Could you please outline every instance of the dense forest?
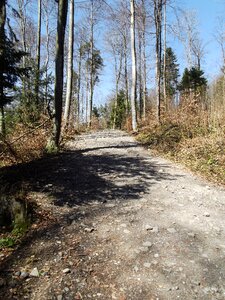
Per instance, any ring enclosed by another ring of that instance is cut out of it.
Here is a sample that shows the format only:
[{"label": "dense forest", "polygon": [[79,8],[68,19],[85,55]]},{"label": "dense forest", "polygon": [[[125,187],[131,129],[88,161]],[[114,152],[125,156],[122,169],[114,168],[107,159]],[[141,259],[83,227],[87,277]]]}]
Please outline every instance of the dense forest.
[{"label": "dense forest", "polygon": [[[82,1],[44,0],[33,1],[25,0],[1,1],[0,16],[0,155],[2,166],[19,162],[25,162],[47,153],[57,152],[66,139],[81,131],[106,128],[123,129],[137,133],[140,141],[163,153],[184,161],[196,169],[203,169],[210,175],[224,177],[223,165],[224,161],[225,80],[225,55],[224,20],[220,15],[212,38],[219,48],[217,60],[221,70],[211,78],[207,78],[204,71],[204,66],[207,50],[207,43],[201,38],[196,14],[179,6],[178,2],[170,0],[105,1],[101,0]],[[103,76],[111,79],[111,87],[102,104],[101,94],[107,94]],[[183,52],[182,69],[176,54],[178,42]]]}]

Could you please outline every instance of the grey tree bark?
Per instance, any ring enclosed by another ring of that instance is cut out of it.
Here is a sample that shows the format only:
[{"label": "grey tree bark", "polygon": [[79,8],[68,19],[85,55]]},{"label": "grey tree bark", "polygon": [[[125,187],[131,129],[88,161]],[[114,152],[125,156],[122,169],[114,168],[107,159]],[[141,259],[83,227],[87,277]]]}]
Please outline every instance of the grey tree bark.
[{"label": "grey tree bark", "polygon": [[167,10],[167,2],[168,1],[164,0],[164,47],[163,51],[164,55],[163,70],[163,95],[166,111],[170,110],[169,109],[169,105],[167,97],[166,86],[166,56],[167,38],[167,14],[166,16]]},{"label": "grey tree bark", "polygon": [[[20,19],[19,23],[21,38],[22,50],[25,54],[27,52],[26,33],[26,25],[27,21],[26,16],[26,11],[27,1],[25,0],[17,0],[17,1],[19,12]],[[26,83],[25,76],[23,76],[22,79],[22,92],[24,98],[26,94]],[[22,61],[22,67],[25,68],[26,68],[26,56],[23,56]]]},{"label": "grey tree bark", "polygon": [[62,108],[63,86],[63,79],[64,57],[64,47],[65,33],[67,17],[68,4],[68,0],[58,0],[58,18],[57,25],[56,48],[56,52],[55,71],[55,75],[54,98],[54,104],[55,112],[54,121],[53,138],[52,143],[53,141],[53,147],[58,148],[60,139],[61,130]]},{"label": "grey tree bark", "polygon": [[132,124],[132,129],[133,131],[137,131],[137,119],[136,100],[136,96],[137,76],[137,71],[136,54],[135,35],[135,2],[134,0],[130,0],[131,20],[131,28],[130,26],[131,34],[131,45],[132,65],[132,77],[131,96],[131,104]]},{"label": "grey tree bark", "polygon": [[94,8],[94,4],[93,0],[91,0],[91,30],[90,43],[91,49],[90,47],[91,60],[90,85],[90,92],[89,103],[88,120],[88,127],[91,127],[92,116],[93,102],[94,87],[93,72],[93,66],[94,64],[93,59],[94,41],[94,11],[93,13]]},{"label": "grey tree bark", "polygon": [[68,126],[69,118],[71,104],[72,92],[73,72],[73,63],[74,43],[74,0],[69,0],[70,2],[69,10],[70,14],[69,25],[69,37],[68,54],[67,73],[67,83],[66,96],[65,109],[64,116],[64,120],[65,130]]},{"label": "grey tree bark", "polygon": [[154,0],[154,18],[156,33],[156,44],[155,48],[156,56],[156,104],[157,106],[156,113],[157,120],[160,124],[161,120],[161,59],[162,45],[161,41],[162,31],[162,0]]},{"label": "grey tree bark", "polygon": [[143,118],[145,121],[146,117],[146,110],[147,92],[147,72],[146,55],[146,13],[145,0],[142,0],[142,26],[143,31],[142,35],[143,47]]},{"label": "grey tree bark", "polygon": [[126,116],[128,116],[129,110],[129,88],[128,71],[128,65],[127,50],[128,46],[127,48],[127,33],[126,31],[123,37],[124,43],[124,69],[125,85],[126,102]]},{"label": "grey tree bark", "polygon": [[[5,40],[5,31],[6,13],[6,1],[4,0],[0,2],[0,54],[2,54],[2,52]],[[1,135],[5,136],[5,121],[4,108],[3,99],[1,99],[3,96],[3,87],[1,83],[0,98],[0,131]],[[3,74],[1,72],[0,76],[0,80],[2,83],[2,78]]]},{"label": "grey tree bark", "polygon": [[77,89],[77,126],[79,130],[80,116],[80,109],[81,105],[80,101],[81,97],[80,98],[81,90],[81,77],[82,61],[82,52],[81,45],[83,44],[80,44],[79,54],[78,61],[78,72]]},{"label": "grey tree bark", "polygon": [[42,0],[38,0],[38,19],[37,36],[36,54],[36,70],[35,87],[35,94],[37,109],[39,105],[39,90],[40,72],[40,61],[41,43],[41,30],[42,12]]}]

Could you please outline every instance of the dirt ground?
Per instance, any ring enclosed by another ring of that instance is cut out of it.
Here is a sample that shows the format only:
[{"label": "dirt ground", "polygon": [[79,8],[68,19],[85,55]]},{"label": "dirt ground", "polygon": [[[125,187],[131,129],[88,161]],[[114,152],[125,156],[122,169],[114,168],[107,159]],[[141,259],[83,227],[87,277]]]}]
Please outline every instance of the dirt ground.
[{"label": "dirt ground", "polygon": [[40,210],[45,216],[41,223],[34,224],[21,245],[6,258],[1,253],[0,299],[63,300],[94,299],[109,300],[122,300],[225,299],[225,190],[208,183],[187,171],[183,168],[159,157],[152,156],[150,152],[139,145],[133,138],[121,131],[104,131],[75,137],[67,146],[68,150],[58,155],[31,163],[23,180],[31,186],[29,197],[36,200]]}]

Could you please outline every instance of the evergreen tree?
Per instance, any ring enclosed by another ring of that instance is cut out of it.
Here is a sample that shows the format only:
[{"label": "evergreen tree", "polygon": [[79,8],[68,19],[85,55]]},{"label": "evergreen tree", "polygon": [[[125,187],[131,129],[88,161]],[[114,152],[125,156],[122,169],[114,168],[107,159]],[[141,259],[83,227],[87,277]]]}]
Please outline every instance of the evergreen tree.
[{"label": "evergreen tree", "polygon": [[25,53],[21,51],[17,51],[13,42],[7,37],[5,28],[6,16],[6,0],[2,0],[0,3],[0,132],[5,136],[5,123],[4,108],[6,104],[10,103],[13,99],[13,89],[15,86],[15,84],[20,76],[25,73],[25,69],[18,66],[20,62]]},{"label": "evergreen tree", "polygon": [[126,117],[126,96],[124,91],[122,89],[117,96],[117,106],[113,105],[113,108],[111,114],[111,122],[113,123],[115,118],[115,127],[121,129]]},{"label": "evergreen tree", "polygon": [[[170,99],[174,96],[176,92],[178,87],[179,69],[179,64],[177,63],[177,59],[171,47],[167,47],[169,48],[166,48],[166,66],[165,70],[166,74],[165,79],[166,77],[166,94],[169,99]],[[163,74],[164,67],[162,64],[162,72]]]},{"label": "evergreen tree", "polygon": [[[93,77],[93,86],[95,86],[95,84],[99,82],[99,72],[103,67],[103,60],[100,54],[100,51],[95,49],[93,51],[93,58],[88,57],[86,63],[88,67],[90,73],[92,67]],[[92,65],[93,63],[93,67]]]},{"label": "evergreen tree", "polygon": [[204,72],[200,69],[195,67],[192,67],[189,71],[186,67],[185,69],[179,86],[179,90],[182,92],[188,92],[192,91],[196,92],[200,87],[205,88],[207,85],[207,80],[204,76]]}]

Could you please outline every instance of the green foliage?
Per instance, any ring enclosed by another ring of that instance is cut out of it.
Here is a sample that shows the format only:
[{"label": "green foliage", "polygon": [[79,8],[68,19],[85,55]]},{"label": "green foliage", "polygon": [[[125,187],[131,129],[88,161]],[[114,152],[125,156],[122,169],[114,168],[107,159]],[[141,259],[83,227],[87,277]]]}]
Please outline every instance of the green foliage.
[{"label": "green foliage", "polygon": [[86,64],[88,68],[90,73],[92,69],[94,80],[94,85],[99,82],[99,72],[103,67],[103,60],[100,54],[100,51],[95,49],[93,51],[93,59],[90,57],[87,58]]},{"label": "green foliage", "polygon": [[13,100],[13,95],[15,84],[19,78],[26,73],[27,73],[27,69],[21,68],[20,66],[20,62],[25,53],[21,51],[16,50],[14,45],[12,41],[11,41],[4,35],[0,40],[0,106],[3,107],[9,103]]},{"label": "green foliage", "polygon": [[94,105],[92,112],[93,116],[97,118],[101,117],[100,116],[100,112],[99,112],[97,107],[95,106]]},{"label": "green foliage", "polygon": [[46,153],[49,154],[55,154],[59,152],[59,148],[57,146],[56,148],[55,142],[51,139],[49,139],[45,148]]},{"label": "green foliage", "polygon": [[206,87],[207,85],[207,80],[204,76],[204,72],[201,70],[195,67],[193,67],[189,70],[186,68],[185,68],[181,81],[179,85],[179,90],[183,92],[195,91],[200,87]]},{"label": "green foliage", "polygon": [[11,237],[8,237],[0,239],[0,250],[4,248],[10,248],[14,246],[15,244],[15,239]]},{"label": "green foliage", "polygon": [[[168,47],[166,50],[166,92],[167,96],[171,97],[175,94],[178,87],[179,69],[179,64],[177,63],[177,59],[171,47]],[[162,76],[163,74],[164,64],[163,66],[162,64]],[[163,61],[164,63],[164,58]]]},{"label": "green foliage", "polygon": [[29,220],[27,221],[25,221],[19,224],[15,224],[13,230],[12,229],[12,234],[17,237],[19,237],[23,235],[27,230],[30,224]]},{"label": "green foliage", "polygon": [[111,114],[111,123],[113,126],[115,121],[115,127],[121,129],[125,120],[126,116],[126,96],[124,91],[122,90],[120,90],[117,96],[117,99],[114,99],[114,103]]},{"label": "green foliage", "polygon": [[46,109],[50,113],[50,108],[53,101],[53,91],[52,87],[54,80],[52,74],[46,74],[46,69],[42,68],[39,73],[39,93],[38,102],[37,99],[34,83],[36,79],[36,63],[34,59],[28,56],[27,61],[28,66],[29,64],[28,76],[25,78],[23,78],[23,87],[18,87],[16,90],[15,100],[16,98],[19,104],[17,108],[16,112],[19,116],[19,121],[26,124],[34,124],[38,122],[40,118],[41,113]]}]

